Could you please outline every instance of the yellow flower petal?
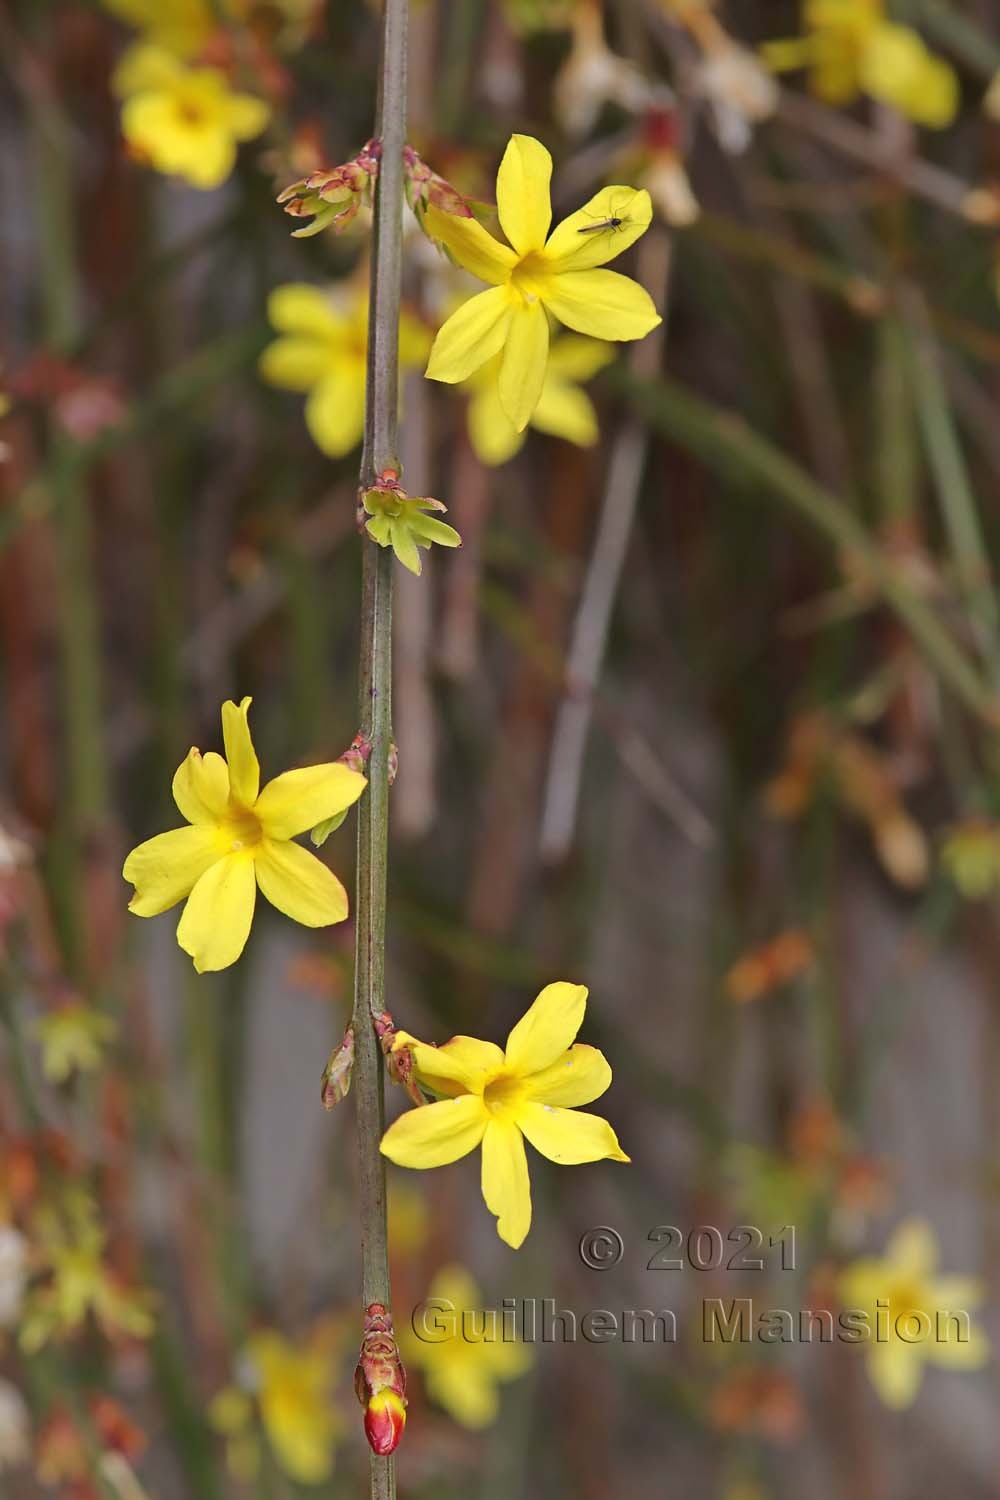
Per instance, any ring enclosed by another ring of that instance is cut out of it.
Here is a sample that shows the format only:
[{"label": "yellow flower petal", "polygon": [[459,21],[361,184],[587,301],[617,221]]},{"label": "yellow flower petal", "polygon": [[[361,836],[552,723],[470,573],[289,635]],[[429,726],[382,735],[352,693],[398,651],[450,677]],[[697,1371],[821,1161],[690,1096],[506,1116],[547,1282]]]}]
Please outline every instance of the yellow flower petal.
[{"label": "yellow flower petal", "polygon": [[[613,186],[602,189],[581,208],[561,222],[552,233],[544,251],[545,262],[552,271],[560,273],[587,269],[603,265],[630,247],[647,230],[652,218],[652,206],[649,191],[623,186]],[[618,227],[596,228],[599,224],[614,219],[623,221]]]},{"label": "yellow flower petal", "polygon": [[328,297],[316,286],[305,283],[287,283],[273,289],[267,298],[267,315],[274,328],[279,332],[293,335],[314,336],[331,332],[340,333],[344,327],[344,320],[338,316]]},{"label": "yellow flower petal", "polygon": [[550,184],[553,160],[547,149],[533,137],[515,134],[511,136],[498,171],[496,185],[498,214],[502,230],[520,257],[543,248],[551,221]]},{"label": "yellow flower petal", "polygon": [[291,842],[265,839],[255,854],[254,864],[257,883],[262,894],[275,908],[302,925],[314,928],[323,927],[345,920],[348,914],[348,897],[343,885],[316,856],[304,848]]},{"label": "yellow flower petal", "polygon": [[123,877],[137,887],[128,908],[136,915],[150,917],[165,911],[189,894],[204,873],[221,855],[220,841],[215,829],[202,824],[169,831],[144,842],[130,853],[124,864]]},{"label": "yellow flower petal", "polygon": [[578,1164],[606,1159],[628,1162],[630,1158],[622,1151],[613,1128],[603,1118],[580,1110],[561,1108],[529,1101],[518,1105],[516,1115],[517,1125],[536,1150],[549,1159],[563,1165]]},{"label": "yellow flower petal", "polygon": [[342,764],[334,762],[297,769],[281,774],[267,783],[257,799],[254,810],[266,834],[272,839],[287,840],[346,810],[360,797],[367,783],[365,776]]},{"label": "yellow flower petal", "polygon": [[222,705],[222,720],[224,744],[229,771],[230,791],[234,799],[245,807],[251,808],[257,799],[259,788],[259,765],[250,734],[248,723],[248,713],[252,700],[250,696],[243,698],[238,706],[231,700]]},{"label": "yellow flower petal", "polygon": [[264,130],[271,116],[270,106],[263,100],[247,94],[230,94],[226,100],[222,116],[228,128],[237,140],[244,141],[252,139]]},{"label": "yellow flower petal", "polygon": [[495,1044],[464,1036],[455,1036],[440,1047],[427,1045],[405,1031],[398,1031],[394,1048],[398,1051],[405,1047],[411,1053],[420,1081],[433,1091],[454,1096],[463,1092],[481,1094],[488,1075],[504,1066],[504,1054]]},{"label": "yellow flower petal", "polygon": [[529,1173],[524,1145],[519,1130],[512,1124],[494,1119],[489,1122],[482,1140],[481,1188],[487,1207],[497,1218],[497,1231],[501,1239],[517,1250],[523,1242],[531,1224],[531,1201]]},{"label": "yellow flower petal", "polygon": [[525,1091],[533,1101],[545,1105],[571,1107],[589,1103],[601,1096],[609,1087],[612,1077],[611,1068],[601,1051],[591,1046],[578,1043],[544,1070],[524,1078]]},{"label": "yellow flower petal", "polygon": [[115,70],[113,78],[113,87],[116,94],[123,96],[168,87],[182,72],[182,65],[172,52],[162,47],[147,43],[137,43],[127,49]]},{"label": "yellow flower petal", "polygon": [[582,447],[592,446],[600,436],[596,412],[590,398],[579,387],[549,378],[544,385],[537,405],[531,419],[531,426]]},{"label": "yellow flower petal", "polygon": [[907,26],[884,23],[874,28],[866,41],[859,63],[859,78],[862,88],[873,97],[891,104],[919,123],[938,128],[950,125],[958,107],[959,95],[957,78],[950,67],[930,54],[919,35]]},{"label": "yellow flower petal", "polygon": [[902,1222],[897,1228],[888,1243],[885,1250],[886,1271],[890,1274],[918,1278],[931,1274],[938,1262],[938,1245],[933,1229],[927,1221],[917,1218],[910,1218]]},{"label": "yellow flower petal", "polygon": [[464,1094],[458,1098],[445,1100],[411,1109],[396,1120],[386,1132],[381,1143],[381,1153],[398,1165],[416,1169],[425,1169],[451,1163],[468,1154],[480,1144],[489,1118],[481,1098],[472,1094]]},{"label": "yellow flower petal", "polygon": [[173,779],[172,789],[175,802],[182,815],[192,824],[215,823],[225,814],[229,795],[229,778],[226,763],[215,751],[202,756],[197,748],[192,747],[186,759],[178,768]]},{"label": "yellow flower petal", "polygon": [[638,283],[620,274],[605,270],[582,270],[548,278],[545,285],[544,296],[547,307],[557,319],[578,332],[611,341],[637,339],[643,337],[662,322],[649,295]]},{"label": "yellow flower petal", "polygon": [[316,336],[281,337],[269,345],[260,356],[257,367],[262,378],[270,384],[281,389],[300,391],[309,391],[328,375],[337,356],[336,350]]},{"label": "yellow flower petal", "polygon": [[505,1051],[507,1065],[522,1075],[536,1074],[560,1058],[571,1046],[583,1022],[588,991],[586,987],[565,982],[555,982],[543,988],[529,1009],[509,1034]]},{"label": "yellow flower petal", "polygon": [[497,1387],[485,1368],[476,1365],[470,1360],[457,1360],[429,1366],[425,1371],[424,1380],[428,1393],[437,1404],[445,1409],[454,1420],[470,1430],[477,1431],[492,1426],[499,1413],[500,1401]]},{"label": "yellow flower petal", "polygon": [[523,302],[514,312],[509,325],[499,377],[499,397],[505,412],[517,431],[523,431],[537,406],[545,377],[549,343],[548,322],[541,301]]},{"label": "yellow flower petal", "polygon": [[497,375],[485,386],[471,393],[468,410],[468,429],[470,441],[477,456],[484,465],[495,466],[505,463],[523,447],[524,435],[518,432],[507,416],[500,401]]},{"label": "yellow flower petal", "polygon": [[433,206],[428,206],[425,213],[426,230],[432,239],[445,245],[457,262],[481,280],[499,286],[507,281],[517,260],[515,253],[492,236],[474,218],[463,218],[441,212]]},{"label": "yellow flower petal", "polygon": [[231,854],[217,861],[200,878],[191,892],[178,925],[177,942],[191,956],[199,973],[219,970],[229,966],[240,956],[247,941],[255,908],[256,886],[252,856],[244,854]]},{"label": "yellow flower petal", "polygon": [[569,334],[558,337],[551,346],[549,358],[549,375],[562,384],[566,382],[582,382],[590,379],[615,360],[619,351],[613,346],[604,341]]},{"label": "yellow flower petal", "polygon": [[869,1345],[868,1367],[873,1385],[884,1404],[894,1410],[901,1410],[911,1405],[916,1397],[923,1377],[923,1361],[920,1345],[909,1345],[893,1340],[888,1343]]},{"label": "yellow flower petal", "polygon": [[435,337],[426,371],[427,378],[456,384],[467,378],[503,347],[517,296],[508,287],[497,287],[470,298],[446,320]]},{"label": "yellow flower petal", "polygon": [[362,364],[345,361],[329,371],[311,393],[306,404],[306,422],[312,437],[321,451],[332,457],[343,457],[362,440],[364,425],[365,382]]}]

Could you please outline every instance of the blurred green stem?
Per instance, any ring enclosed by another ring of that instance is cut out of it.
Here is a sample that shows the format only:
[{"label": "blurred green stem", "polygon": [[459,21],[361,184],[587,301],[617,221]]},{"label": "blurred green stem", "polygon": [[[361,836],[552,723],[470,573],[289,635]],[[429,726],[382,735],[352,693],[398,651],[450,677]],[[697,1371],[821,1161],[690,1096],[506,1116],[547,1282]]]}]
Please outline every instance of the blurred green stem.
[{"label": "blurred green stem", "polygon": [[632,403],[656,429],[699,456],[706,464],[747,484],[762,486],[765,493],[795,511],[862,568],[867,583],[879,594],[905,624],[931,664],[961,702],[993,729],[1000,725],[1000,700],[930,607],[852,513],[837,498],[732,411],[711,405],[670,380],[642,381],[621,374],[615,378]]},{"label": "blurred green stem", "polygon": [[[392,550],[374,545],[363,533],[363,572],[359,677],[359,717],[361,733],[371,744],[367,790],[359,806],[357,874],[354,1023],[356,1042],[354,1085],[360,1165],[359,1178],[363,1303],[391,1305],[387,1250],[385,1172],[380,1147],[384,1126],[383,1063],[372,1018],[384,1010],[384,991],[389,764],[391,717]],[[360,479],[365,489],[386,469],[398,473],[397,442],[398,368],[398,330],[402,264],[403,144],[405,139],[407,0],[385,0],[376,135],[381,140],[382,153],[375,198],[371,268],[365,437]],[[396,1493],[394,1460],[371,1454],[371,1494],[374,1500],[392,1500]]]}]

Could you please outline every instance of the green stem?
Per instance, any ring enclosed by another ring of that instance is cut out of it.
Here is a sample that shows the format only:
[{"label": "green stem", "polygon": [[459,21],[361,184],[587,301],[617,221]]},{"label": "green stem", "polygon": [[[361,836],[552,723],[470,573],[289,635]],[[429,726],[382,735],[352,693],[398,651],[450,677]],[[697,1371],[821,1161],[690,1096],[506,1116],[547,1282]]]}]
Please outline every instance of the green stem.
[{"label": "green stem", "polygon": [[[379,1150],[384,1127],[383,1063],[372,1017],[384,1011],[384,994],[389,766],[391,715],[392,552],[364,539],[359,676],[359,716],[361,732],[371,745],[367,790],[359,806],[354,1020],[356,1043],[354,1086],[358,1142],[363,1303],[390,1306],[384,1161]],[[376,135],[381,141],[382,153],[375,197],[371,273],[365,435],[360,484],[367,489],[386,468],[398,473],[397,442],[398,372],[398,330],[402,265],[403,145],[405,140],[407,0],[385,0]],[[395,1500],[394,1459],[371,1455],[371,1500]]]}]

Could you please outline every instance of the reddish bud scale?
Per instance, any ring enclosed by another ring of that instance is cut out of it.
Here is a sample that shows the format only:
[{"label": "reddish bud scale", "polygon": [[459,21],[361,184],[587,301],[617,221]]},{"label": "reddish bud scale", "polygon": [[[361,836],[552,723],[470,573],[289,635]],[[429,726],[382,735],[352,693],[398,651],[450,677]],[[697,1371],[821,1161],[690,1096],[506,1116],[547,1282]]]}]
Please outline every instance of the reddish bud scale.
[{"label": "reddish bud scale", "polygon": [[364,1329],[358,1364],[355,1373],[355,1390],[364,1409],[364,1431],[372,1450],[380,1456],[387,1456],[395,1450],[402,1436],[406,1418],[406,1377],[396,1343],[391,1316],[383,1304],[376,1302],[369,1305],[365,1312]]}]

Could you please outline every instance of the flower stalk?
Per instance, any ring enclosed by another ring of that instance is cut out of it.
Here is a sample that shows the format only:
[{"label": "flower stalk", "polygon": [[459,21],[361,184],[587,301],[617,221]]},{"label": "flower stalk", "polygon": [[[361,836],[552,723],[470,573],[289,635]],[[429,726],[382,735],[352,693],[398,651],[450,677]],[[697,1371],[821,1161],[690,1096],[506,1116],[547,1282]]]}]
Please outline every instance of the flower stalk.
[{"label": "flower stalk", "polygon": [[[359,674],[359,718],[362,735],[372,745],[368,765],[369,786],[359,805],[357,875],[354,1021],[355,1061],[353,1074],[359,1155],[359,1185],[363,1307],[391,1305],[387,1250],[385,1172],[379,1147],[384,1128],[383,1060],[373,1018],[385,1009],[384,987],[388,808],[391,731],[392,550],[374,544],[363,532],[363,569]],[[369,490],[387,469],[397,473],[398,337],[402,260],[403,155],[406,106],[407,0],[385,0],[376,135],[381,142],[381,163],[375,189],[367,360],[365,432],[360,481],[362,491]],[[374,1500],[395,1500],[394,1458],[371,1453],[371,1494]]]}]

